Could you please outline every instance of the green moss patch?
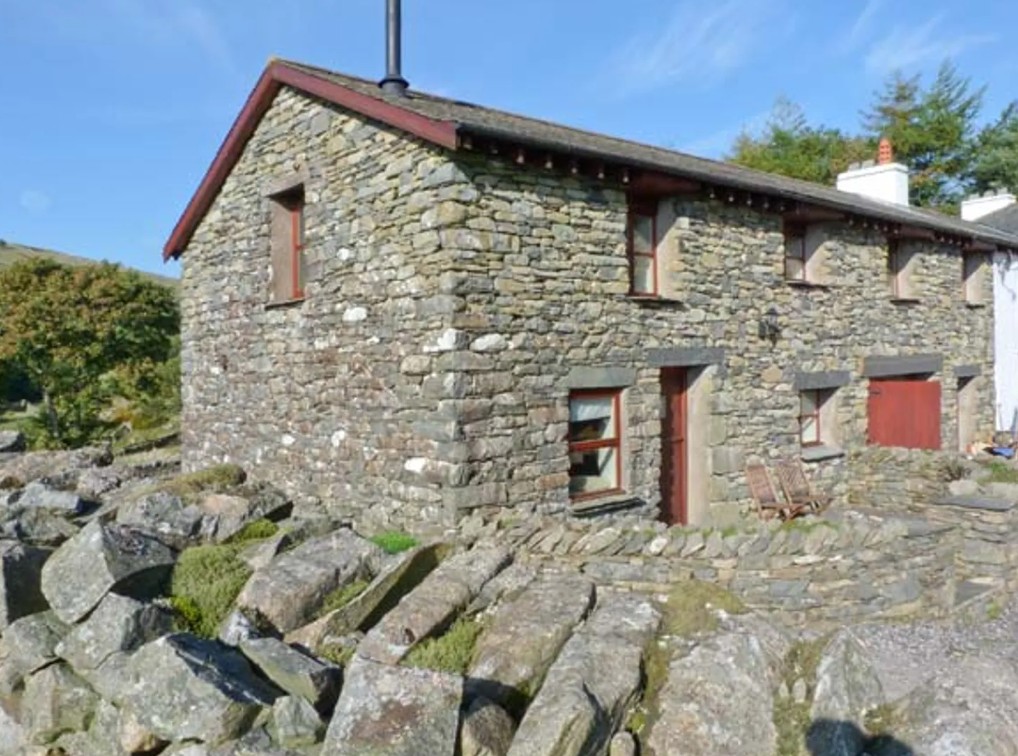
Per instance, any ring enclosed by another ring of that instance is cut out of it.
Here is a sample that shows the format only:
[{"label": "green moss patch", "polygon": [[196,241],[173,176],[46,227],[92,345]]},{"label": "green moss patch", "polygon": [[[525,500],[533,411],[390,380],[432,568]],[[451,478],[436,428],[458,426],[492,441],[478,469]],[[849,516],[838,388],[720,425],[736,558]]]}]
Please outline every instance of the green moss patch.
[{"label": "green moss patch", "polygon": [[418,540],[409,534],[398,531],[387,531],[374,535],[369,539],[389,554],[397,554],[415,547],[419,544]]},{"label": "green moss patch", "polygon": [[986,480],[989,482],[1002,483],[1018,483],[1018,469],[1002,461],[996,460],[990,462],[987,466],[989,474]]},{"label": "green moss patch", "polygon": [[187,549],[182,552],[172,572],[170,601],[175,611],[177,623],[180,628],[205,638],[216,638],[221,624],[228,614],[237,596],[252,573],[251,568],[238,556],[244,547],[244,543],[198,546]]},{"label": "green moss patch", "polygon": [[426,639],[413,648],[404,660],[406,666],[416,667],[457,674],[465,674],[472,660],[476,642],[485,625],[484,621],[466,617],[459,617],[444,634],[438,637]]},{"label": "green moss patch", "polygon": [[178,476],[157,484],[141,493],[148,494],[159,492],[166,492],[180,497],[186,500],[191,500],[204,493],[221,493],[229,489],[242,484],[246,478],[246,474],[241,467],[231,464],[224,464],[210,467],[191,473]]},{"label": "green moss patch", "polygon": [[777,756],[807,756],[805,738],[812,721],[810,711],[815,688],[817,670],[822,654],[828,643],[830,637],[824,636],[811,640],[801,640],[794,643],[786,655],[782,672],[782,679],[788,691],[792,691],[796,682],[801,679],[806,685],[806,695],[804,701],[798,703],[791,697],[774,699],[773,719],[777,733]]},{"label": "green moss patch", "polygon": [[315,620],[328,614],[345,606],[362,593],[369,584],[367,580],[355,580],[355,581],[339,588],[329,593],[325,598],[322,605],[315,614]]},{"label": "green moss patch", "polygon": [[255,541],[263,540],[274,536],[279,530],[279,526],[275,523],[266,519],[260,519],[249,523],[236,533],[227,539],[225,543],[232,544],[245,544]]}]

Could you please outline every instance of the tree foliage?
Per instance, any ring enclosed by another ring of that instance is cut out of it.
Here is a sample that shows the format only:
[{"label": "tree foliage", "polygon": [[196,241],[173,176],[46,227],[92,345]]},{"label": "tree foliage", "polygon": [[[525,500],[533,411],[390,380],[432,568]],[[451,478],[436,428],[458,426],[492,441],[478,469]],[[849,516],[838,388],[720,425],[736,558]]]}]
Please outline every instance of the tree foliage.
[{"label": "tree foliage", "polygon": [[1018,188],[1018,103],[1008,107],[997,121],[978,129],[985,91],[960,74],[952,63],[945,61],[927,86],[919,76],[906,77],[899,73],[892,74],[861,114],[861,127],[857,133],[847,133],[834,128],[810,125],[799,107],[780,99],[770,120],[760,134],[742,133],[735,142],[728,159],[741,165],[830,185],[850,163],[875,158],[878,139],[886,136],[892,143],[896,159],[910,167],[910,199],[913,204],[955,213],[962,198],[971,191],[1006,186]]},{"label": "tree foliage", "polygon": [[110,428],[111,422],[104,414],[113,396],[137,394],[167,379],[159,375],[173,359],[179,325],[179,315],[174,292],[135,273],[107,263],[72,268],[47,260],[24,261],[0,271],[0,351],[0,369],[27,379],[43,398],[42,430],[46,446],[76,446],[94,439]]}]

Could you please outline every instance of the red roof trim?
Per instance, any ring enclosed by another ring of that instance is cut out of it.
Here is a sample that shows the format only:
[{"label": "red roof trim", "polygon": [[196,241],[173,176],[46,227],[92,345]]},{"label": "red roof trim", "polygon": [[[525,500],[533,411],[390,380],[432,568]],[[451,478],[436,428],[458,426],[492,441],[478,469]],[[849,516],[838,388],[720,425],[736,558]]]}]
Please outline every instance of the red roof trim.
[{"label": "red roof trim", "polygon": [[397,105],[359,93],[332,81],[292,68],[281,62],[272,62],[263,73],[219,149],[211,165],[174,228],[162,251],[164,261],[182,254],[197,227],[210,208],[223,184],[242,154],[244,148],[282,85],[286,85],[409,133],[424,140],[449,149],[457,148],[456,123],[432,119],[407,110]]}]

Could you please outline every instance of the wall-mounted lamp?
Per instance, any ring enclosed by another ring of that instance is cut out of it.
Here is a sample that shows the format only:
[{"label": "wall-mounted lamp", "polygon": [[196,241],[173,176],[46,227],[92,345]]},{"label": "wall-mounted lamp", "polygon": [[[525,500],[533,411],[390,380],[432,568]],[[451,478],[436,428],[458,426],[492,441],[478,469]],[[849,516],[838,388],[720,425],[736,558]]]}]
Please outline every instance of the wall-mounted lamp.
[{"label": "wall-mounted lamp", "polygon": [[769,340],[774,346],[780,336],[780,327],[777,309],[773,305],[761,318],[759,325],[759,338]]}]

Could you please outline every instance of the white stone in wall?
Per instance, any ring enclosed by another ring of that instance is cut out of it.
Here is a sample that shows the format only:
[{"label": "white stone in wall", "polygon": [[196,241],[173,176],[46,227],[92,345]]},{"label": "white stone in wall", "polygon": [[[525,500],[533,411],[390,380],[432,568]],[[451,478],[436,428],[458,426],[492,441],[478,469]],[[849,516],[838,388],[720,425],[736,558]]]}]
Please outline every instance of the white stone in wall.
[{"label": "white stone in wall", "polygon": [[404,469],[409,472],[416,474],[422,474],[427,467],[428,461],[426,458],[416,457],[407,460],[404,465]]},{"label": "white stone in wall", "polygon": [[434,342],[425,345],[422,350],[426,353],[451,351],[462,348],[468,342],[468,335],[462,331],[454,328],[447,328],[440,334]]},{"label": "white stone in wall", "polygon": [[339,249],[338,256],[341,262],[346,262],[352,259],[355,253],[350,249],[346,247]]},{"label": "white stone in wall", "polygon": [[282,445],[288,447],[293,445],[296,443],[296,439],[293,435],[289,434],[284,434],[281,439]]},{"label": "white stone in wall", "polygon": [[504,336],[500,334],[495,333],[484,335],[474,340],[470,346],[471,350],[480,352],[493,351],[501,351],[507,347],[508,343]]},{"label": "white stone in wall", "polygon": [[343,321],[347,323],[351,323],[364,321],[367,317],[367,312],[366,308],[357,306],[359,307],[350,307],[345,310],[342,317]]}]

